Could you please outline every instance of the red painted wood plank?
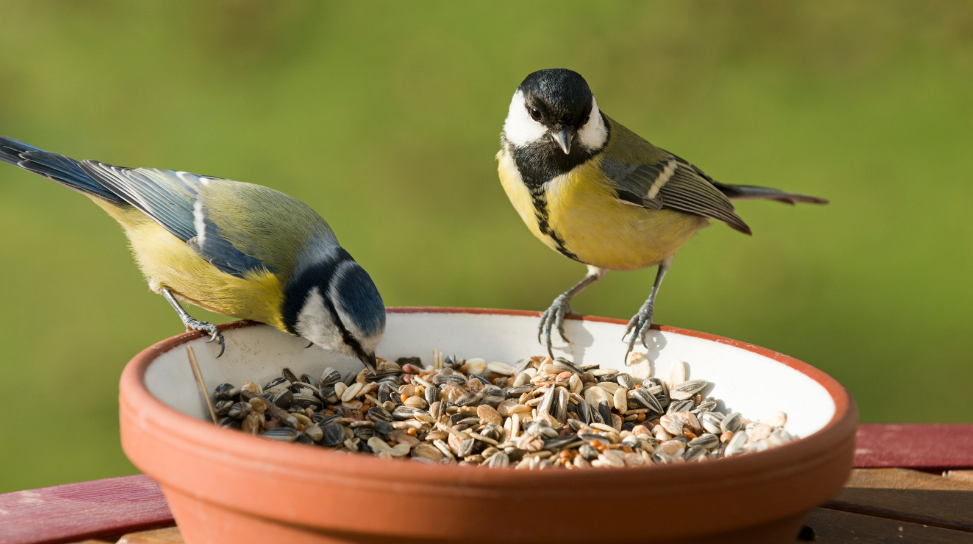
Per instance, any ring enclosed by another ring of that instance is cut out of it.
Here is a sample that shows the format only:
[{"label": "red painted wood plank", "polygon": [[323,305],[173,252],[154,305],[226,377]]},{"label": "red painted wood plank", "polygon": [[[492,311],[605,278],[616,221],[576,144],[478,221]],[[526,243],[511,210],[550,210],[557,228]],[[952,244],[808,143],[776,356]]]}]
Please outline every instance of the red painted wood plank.
[{"label": "red painted wood plank", "polygon": [[138,475],[63,485],[0,495],[0,544],[49,544],[80,541],[87,538],[120,536],[128,532],[172,525],[174,521],[159,486],[147,476]]},{"label": "red painted wood plank", "polygon": [[939,470],[973,468],[973,425],[951,424],[861,424],[858,429],[855,462],[855,468],[904,467],[918,469],[932,469]]}]

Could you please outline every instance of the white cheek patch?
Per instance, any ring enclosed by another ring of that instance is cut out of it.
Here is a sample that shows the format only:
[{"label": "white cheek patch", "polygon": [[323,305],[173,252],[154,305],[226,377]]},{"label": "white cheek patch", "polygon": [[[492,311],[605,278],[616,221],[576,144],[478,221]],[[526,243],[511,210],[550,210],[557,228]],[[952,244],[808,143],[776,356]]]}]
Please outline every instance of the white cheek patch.
[{"label": "white cheek patch", "polygon": [[583,127],[578,131],[578,139],[580,146],[589,151],[599,149],[605,145],[608,135],[607,129],[594,97],[592,97],[592,108],[589,119]]},{"label": "white cheek patch", "polygon": [[299,314],[295,326],[295,331],[302,337],[323,348],[344,352],[344,343],[341,339],[341,334],[330,313],[318,288],[314,287],[309,293]]},{"label": "white cheek patch", "polygon": [[503,131],[505,138],[516,147],[522,147],[546,137],[547,129],[539,122],[531,118],[527,111],[525,97],[522,91],[518,90],[514,95],[509,108],[508,115],[505,121]]}]

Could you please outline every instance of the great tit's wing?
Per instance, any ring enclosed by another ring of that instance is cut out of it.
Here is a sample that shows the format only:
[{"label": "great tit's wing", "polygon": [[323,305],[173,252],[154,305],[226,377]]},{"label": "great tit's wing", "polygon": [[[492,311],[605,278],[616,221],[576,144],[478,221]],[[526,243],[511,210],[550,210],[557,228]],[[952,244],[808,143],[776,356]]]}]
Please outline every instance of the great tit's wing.
[{"label": "great tit's wing", "polygon": [[194,251],[221,271],[240,277],[245,276],[248,271],[258,271],[271,268],[260,260],[241,251],[224,236],[223,230],[210,217],[201,193],[208,184],[229,181],[179,171],[143,168],[131,169],[94,161],[86,160],[81,163],[81,168],[98,182],[154,220],[171,233],[191,247]]},{"label": "great tit's wing", "polygon": [[729,198],[718,189],[711,178],[693,165],[681,158],[655,146],[610,118],[610,139],[605,149],[601,167],[614,186],[618,199],[627,203],[650,209],[670,209],[724,221],[733,228],[747,234],[752,234],[749,226],[735,213],[735,209]]}]

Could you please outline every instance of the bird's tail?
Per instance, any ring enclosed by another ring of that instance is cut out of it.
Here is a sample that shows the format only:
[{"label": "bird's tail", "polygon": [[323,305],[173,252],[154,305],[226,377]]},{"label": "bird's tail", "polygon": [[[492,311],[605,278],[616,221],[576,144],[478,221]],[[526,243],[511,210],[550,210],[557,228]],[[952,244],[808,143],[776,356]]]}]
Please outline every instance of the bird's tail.
[{"label": "bird's tail", "polygon": [[765,187],[738,185],[733,185],[714,182],[714,185],[725,195],[732,200],[745,199],[762,199],[773,200],[790,204],[795,204],[799,202],[822,204],[828,204],[829,200],[812,196],[787,192]]},{"label": "bird's tail", "polygon": [[124,204],[124,200],[119,197],[94,179],[81,169],[79,162],[59,154],[46,151],[13,139],[0,136],[0,160],[47,178],[85,194],[95,196],[113,203]]}]

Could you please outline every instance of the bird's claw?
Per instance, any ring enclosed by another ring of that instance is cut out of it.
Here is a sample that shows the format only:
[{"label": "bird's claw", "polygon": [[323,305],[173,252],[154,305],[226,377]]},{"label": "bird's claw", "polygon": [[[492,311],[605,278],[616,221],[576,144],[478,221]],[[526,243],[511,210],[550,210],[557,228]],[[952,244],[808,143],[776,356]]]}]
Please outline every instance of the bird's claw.
[{"label": "bird's claw", "polygon": [[216,359],[222,356],[225,350],[225,340],[222,334],[216,325],[207,322],[194,319],[191,319],[185,323],[187,330],[193,330],[202,332],[209,335],[211,337],[205,342],[210,343],[214,341],[218,341],[220,348],[219,354],[216,355]]},{"label": "bird's claw", "polygon": [[628,345],[625,357],[627,361],[628,355],[633,351],[636,341],[640,339],[644,348],[648,349],[646,337],[651,327],[654,309],[652,304],[645,303],[638,312],[629,322],[626,327],[623,337],[623,342],[628,336]]},{"label": "bird's claw", "polygon": [[542,314],[538,330],[538,342],[546,345],[549,355],[554,359],[552,344],[552,330],[556,328],[562,339],[566,342],[571,343],[566,337],[564,330],[564,320],[566,315],[573,313],[567,297],[562,294],[555,299],[550,307]]}]

